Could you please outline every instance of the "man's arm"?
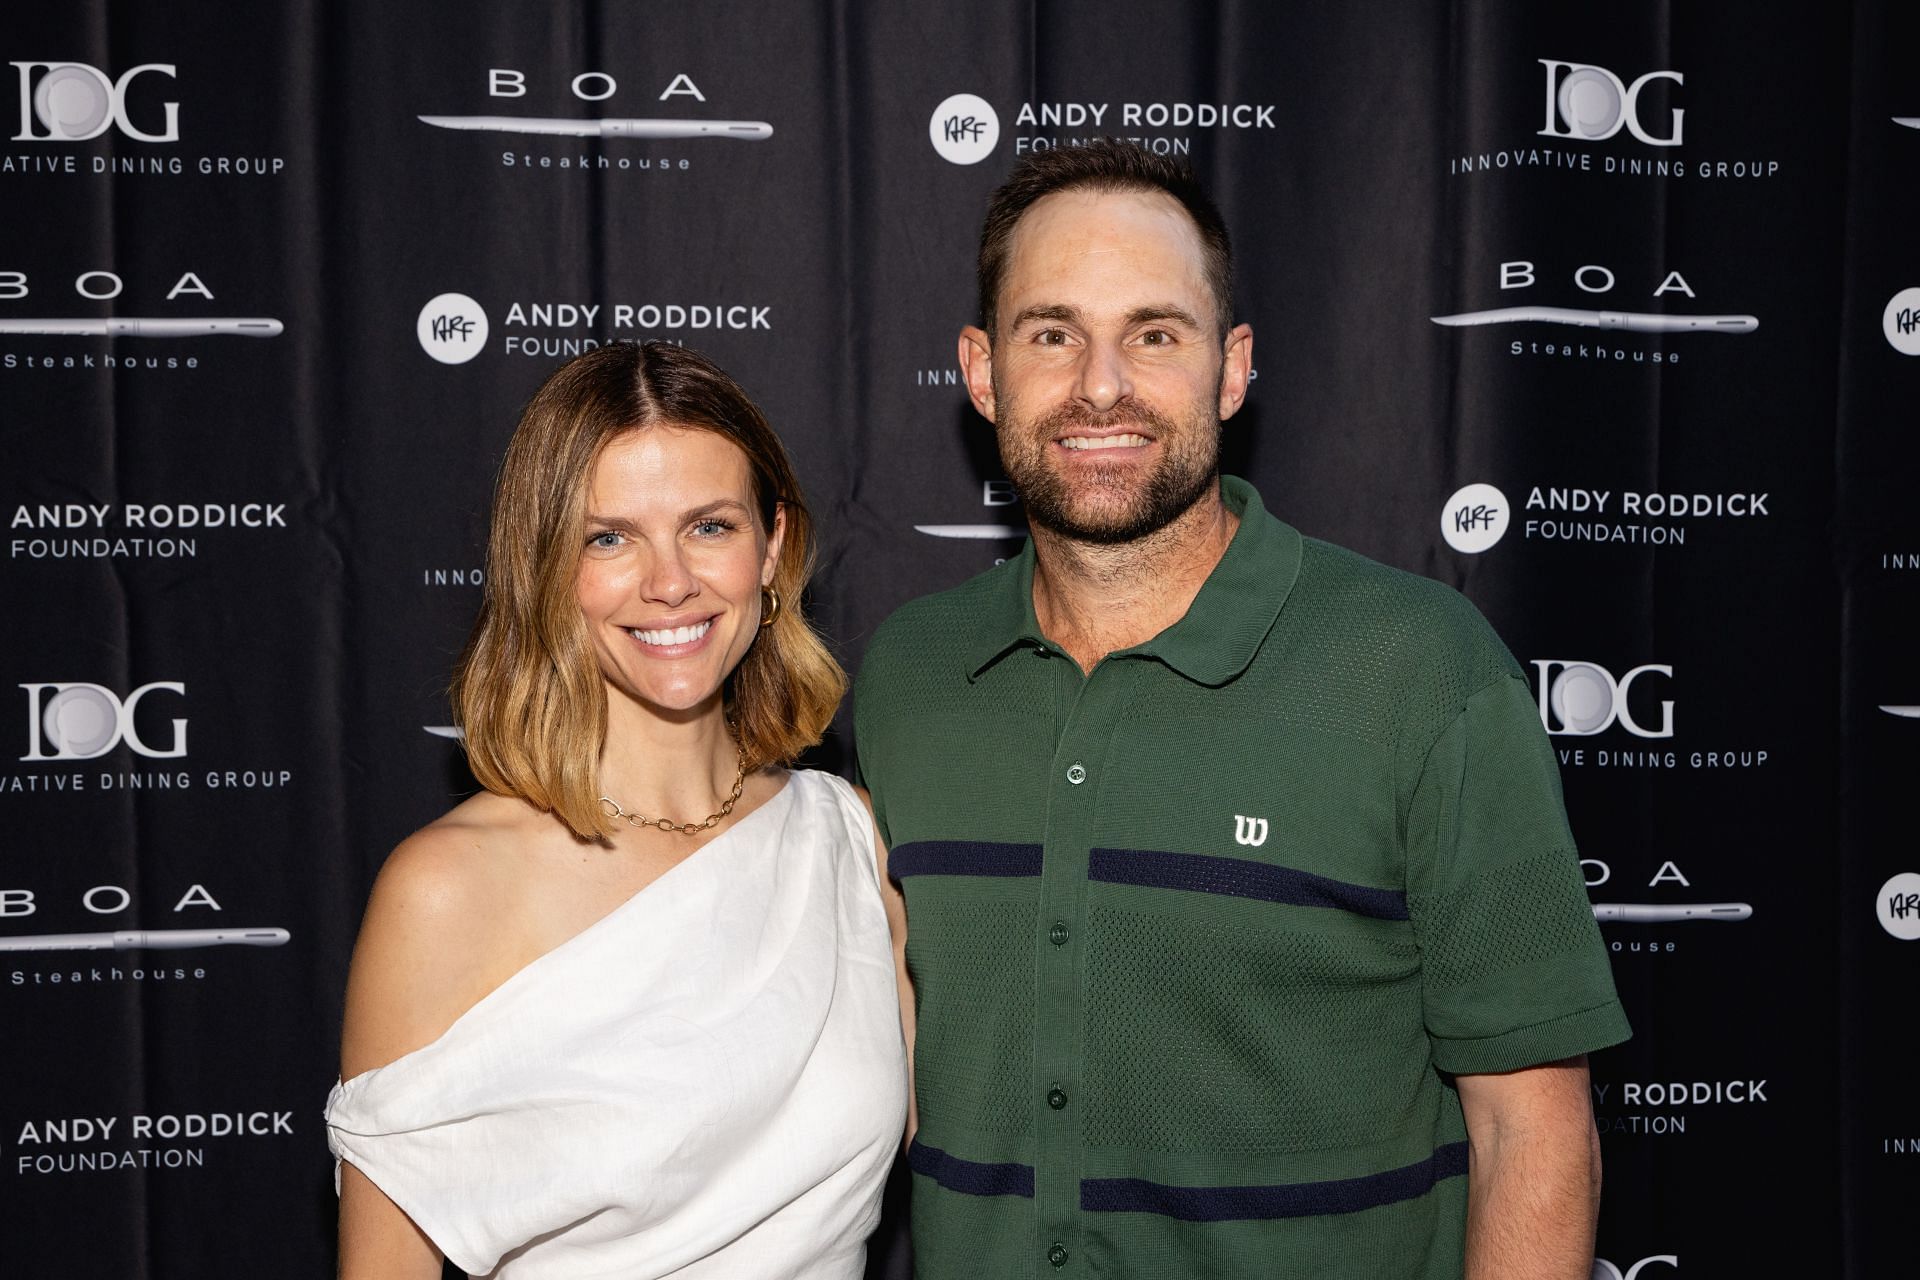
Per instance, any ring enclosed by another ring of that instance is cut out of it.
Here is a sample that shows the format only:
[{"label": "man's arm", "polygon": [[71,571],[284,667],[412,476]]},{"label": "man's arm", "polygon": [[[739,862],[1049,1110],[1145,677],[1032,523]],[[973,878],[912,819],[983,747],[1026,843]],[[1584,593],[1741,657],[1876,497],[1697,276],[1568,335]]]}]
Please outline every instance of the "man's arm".
[{"label": "man's arm", "polygon": [[1469,1134],[1469,1200],[1465,1258],[1465,1280],[1590,1280],[1601,1184],[1600,1146],[1591,1108],[1587,1059],[1582,1056],[1506,1073],[1462,1075],[1455,1078]]}]

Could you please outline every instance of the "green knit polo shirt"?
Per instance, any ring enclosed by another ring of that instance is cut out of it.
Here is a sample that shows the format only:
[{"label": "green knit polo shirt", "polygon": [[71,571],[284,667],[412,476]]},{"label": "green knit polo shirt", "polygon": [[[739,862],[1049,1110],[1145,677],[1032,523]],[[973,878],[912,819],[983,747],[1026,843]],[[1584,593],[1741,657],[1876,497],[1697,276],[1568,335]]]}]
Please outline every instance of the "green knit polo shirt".
[{"label": "green knit polo shirt", "polygon": [[1628,1036],[1562,809],[1556,764],[1523,674],[1478,612],[1454,591],[1303,536],[1267,513],[1251,486],[1229,476],[1221,488],[1241,525],[1185,617],[1146,643],[1108,656],[1088,676],[1040,633],[1031,602],[1033,552],[895,613],[873,638],[856,686],[857,758],[909,908],[908,957],[918,1008],[912,1222],[918,1280],[1024,1277],[1458,1277],[1467,1197],[1465,1129],[1451,1074],[1506,1071],[1598,1049]]}]

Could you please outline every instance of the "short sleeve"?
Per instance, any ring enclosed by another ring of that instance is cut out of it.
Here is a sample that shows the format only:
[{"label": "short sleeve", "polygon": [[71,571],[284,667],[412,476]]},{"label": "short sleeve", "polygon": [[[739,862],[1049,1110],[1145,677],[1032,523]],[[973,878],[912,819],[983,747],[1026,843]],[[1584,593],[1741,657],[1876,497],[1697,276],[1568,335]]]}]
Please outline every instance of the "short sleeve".
[{"label": "short sleeve", "polygon": [[[486,1126],[446,1125],[436,1132],[381,1131],[364,1094],[381,1092],[382,1068],[334,1085],[326,1104],[325,1127],[329,1148],[334,1157],[334,1189],[339,1195],[342,1163],[351,1163],[417,1226],[449,1260],[470,1276],[493,1272],[504,1249],[487,1241],[485,1229],[473,1230],[474,1222],[486,1223],[486,1171],[495,1160],[505,1164],[514,1148],[498,1143],[492,1151],[460,1150],[458,1144]],[[404,1077],[406,1060],[394,1066]]]},{"label": "short sleeve", "polygon": [[1454,1074],[1510,1071],[1621,1043],[1630,1033],[1581,875],[1578,856],[1564,813],[1557,767],[1526,682],[1507,674],[1474,693],[1428,751],[1412,796],[1407,827],[1409,911],[1421,952],[1424,1018],[1437,1067]]}]

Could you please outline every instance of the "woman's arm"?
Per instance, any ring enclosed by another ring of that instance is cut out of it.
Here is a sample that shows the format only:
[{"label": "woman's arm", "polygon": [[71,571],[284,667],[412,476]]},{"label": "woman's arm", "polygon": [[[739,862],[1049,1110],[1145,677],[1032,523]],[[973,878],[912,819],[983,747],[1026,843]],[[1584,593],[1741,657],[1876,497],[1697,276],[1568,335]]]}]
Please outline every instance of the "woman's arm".
[{"label": "woman's arm", "polygon": [[353,1165],[342,1162],[339,1207],[339,1275],[342,1280],[372,1280],[376,1277],[391,1277],[396,1280],[439,1280],[442,1274],[442,1253],[418,1227]]},{"label": "woman's arm", "polygon": [[[470,835],[459,828],[430,827],[405,841],[392,853],[376,881],[357,941],[349,975],[342,1040],[342,1080],[385,1065],[433,1041],[485,992],[474,988],[482,966],[472,963],[473,922],[482,912]],[[440,1280],[442,1252],[384,1192],[350,1163],[343,1162],[340,1181],[339,1262],[341,1280]]]},{"label": "woman's arm", "polygon": [[[875,822],[874,842],[883,901],[890,929],[896,968],[896,980],[902,1028],[906,1047],[909,1111],[903,1143],[910,1144],[917,1128],[917,1103],[913,1088],[913,1060],[915,1033],[915,1003],[906,961],[907,930],[908,926],[905,899],[896,882],[889,877],[887,867],[887,847]],[[856,791],[866,805],[872,819],[872,800],[865,788],[855,787]]]}]

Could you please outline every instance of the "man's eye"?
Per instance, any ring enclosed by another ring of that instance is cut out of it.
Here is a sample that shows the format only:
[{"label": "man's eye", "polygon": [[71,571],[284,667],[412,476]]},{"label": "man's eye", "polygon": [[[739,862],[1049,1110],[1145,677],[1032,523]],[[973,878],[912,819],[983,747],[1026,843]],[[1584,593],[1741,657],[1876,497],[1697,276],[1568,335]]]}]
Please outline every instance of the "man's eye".
[{"label": "man's eye", "polygon": [[1166,331],[1157,329],[1148,331],[1142,335],[1141,340],[1145,345],[1169,345],[1172,341],[1172,335]]},{"label": "man's eye", "polygon": [[1050,345],[1054,346],[1063,345],[1068,341],[1067,335],[1064,331],[1057,329],[1046,329],[1039,332],[1036,336],[1036,341],[1041,345]]}]

